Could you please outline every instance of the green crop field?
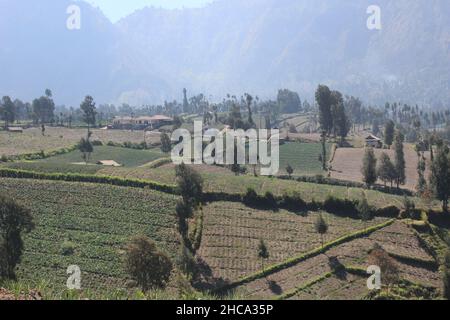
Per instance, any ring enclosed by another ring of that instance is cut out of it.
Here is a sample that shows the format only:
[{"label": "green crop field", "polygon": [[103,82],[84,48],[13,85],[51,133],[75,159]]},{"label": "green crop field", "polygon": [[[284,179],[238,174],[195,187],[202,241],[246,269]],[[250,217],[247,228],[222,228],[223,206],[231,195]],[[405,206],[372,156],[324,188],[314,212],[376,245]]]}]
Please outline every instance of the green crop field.
[{"label": "green crop field", "polygon": [[[294,170],[293,176],[323,174],[322,164],[319,160],[319,156],[322,152],[322,145],[319,143],[310,143],[288,142],[281,146],[280,147],[280,174],[286,174],[286,168],[289,163]],[[331,144],[326,144],[326,147],[327,161],[330,156]]]},{"label": "green crop field", "polygon": [[140,166],[166,156],[159,149],[145,150],[138,150],[118,147],[102,146],[95,146],[88,165],[84,164],[81,153],[77,150],[61,155],[56,156],[41,160],[33,161],[14,162],[3,164],[5,166],[16,169],[29,170],[42,172],[73,173],[94,173],[103,168],[101,165],[95,165],[98,160],[113,160],[126,167],[133,167]]},{"label": "green crop field", "polygon": [[[248,188],[253,188],[257,193],[262,194],[268,191],[272,192],[274,195],[281,196],[286,193],[298,192],[305,201],[323,201],[330,195],[341,198],[361,200],[363,191],[366,195],[369,203],[377,207],[383,207],[391,205],[403,207],[403,197],[372,190],[366,190],[366,189],[301,182],[266,177],[255,177],[249,174],[237,176],[224,172],[209,172],[205,169],[206,165],[197,169],[204,179],[204,191],[208,192],[236,194],[244,194]],[[145,168],[105,168],[97,172],[97,174],[115,176],[133,179],[141,179],[154,181],[166,184],[175,184],[176,180],[174,166],[165,166],[153,169]],[[427,205],[419,198],[412,198],[418,207],[424,207]]]},{"label": "green crop field", "polygon": [[[155,191],[91,184],[28,180],[15,180],[0,178],[0,187],[2,193],[12,197],[31,210],[36,226],[33,232],[25,236],[25,252],[17,273],[19,279],[31,284],[44,280],[49,281],[51,286],[63,289],[67,279],[66,269],[71,265],[79,266],[82,273],[82,288],[117,289],[126,287],[127,277],[123,269],[122,254],[126,242],[132,237],[138,235],[145,235],[156,241],[158,246],[173,257],[177,252],[179,244],[176,228],[175,209],[176,197]],[[69,243],[74,253],[64,255],[63,249]]]}]

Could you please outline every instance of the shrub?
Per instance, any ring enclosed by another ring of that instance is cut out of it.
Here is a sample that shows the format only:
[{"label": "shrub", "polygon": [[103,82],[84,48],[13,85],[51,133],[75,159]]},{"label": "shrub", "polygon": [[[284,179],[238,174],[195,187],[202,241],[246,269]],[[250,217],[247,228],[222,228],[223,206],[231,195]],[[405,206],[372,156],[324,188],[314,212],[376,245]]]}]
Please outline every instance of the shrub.
[{"label": "shrub", "polygon": [[381,217],[386,217],[395,218],[399,217],[400,211],[400,210],[398,207],[394,206],[390,206],[382,208],[381,208],[376,211],[375,215]]},{"label": "shrub", "polygon": [[250,206],[255,206],[259,205],[259,197],[255,190],[251,188],[248,188],[246,194],[243,196],[242,201],[245,205]]},{"label": "shrub", "polygon": [[302,199],[299,193],[296,192],[291,195],[287,194],[284,194],[281,201],[280,206],[286,209],[291,211],[298,212],[306,211],[308,207],[307,203]]},{"label": "shrub", "polygon": [[267,191],[264,196],[263,200],[264,206],[268,208],[272,208],[274,209],[278,207],[277,199],[275,197],[270,191]]},{"label": "shrub", "polygon": [[19,204],[13,199],[0,195],[0,279],[15,279],[15,268],[18,263],[20,263],[24,245],[22,238],[22,233],[29,233],[34,227],[33,219],[29,210]]},{"label": "shrub", "polygon": [[98,140],[94,140],[93,142],[92,140],[92,145],[95,146],[103,146],[103,145],[102,141]]},{"label": "shrub", "polygon": [[331,213],[348,216],[356,217],[359,213],[357,209],[358,203],[358,201],[352,201],[348,199],[340,199],[332,196],[328,196],[324,202],[323,205],[323,209],[328,212]]},{"label": "shrub", "polygon": [[61,254],[64,256],[69,256],[74,254],[75,250],[75,244],[69,241],[64,241],[61,246]]},{"label": "shrub", "polygon": [[158,250],[154,242],[146,237],[141,236],[131,240],[126,249],[125,268],[130,275],[138,284],[142,289],[145,292],[151,289],[164,288],[169,280],[172,270],[172,263],[166,254]]}]

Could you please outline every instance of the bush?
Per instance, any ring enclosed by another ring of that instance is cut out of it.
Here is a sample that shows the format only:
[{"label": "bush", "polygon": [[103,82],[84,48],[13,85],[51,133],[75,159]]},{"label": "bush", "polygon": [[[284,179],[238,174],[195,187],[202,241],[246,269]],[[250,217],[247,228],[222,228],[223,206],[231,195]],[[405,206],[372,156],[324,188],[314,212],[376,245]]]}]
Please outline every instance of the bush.
[{"label": "bush", "polygon": [[75,250],[75,244],[69,241],[64,241],[61,246],[61,254],[64,256],[69,256],[74,254]]},{"label": "bush", "polygon": [[324,202],[323,205],[323,209],[328,212],[331,213],[335,214],[348,216],[357,217],[358,213],[359,213],[357,208],[358,204],[358,201],[353,201],[346,199],[340,199],[332,196],[328,196]]},{"label": "bush", "polygon": [[258,195],[254,189],[250,188],[248,188],[246,194],[243,196],[242,201],[245,205],[250,206],[255,206],[259,205],[259,201],[260,199]]},{"label": "bush", "polygon": [[267,191],[265,194],[263,199],[262,199],[265,206],[265,207],[274,209],[279,207],[278,206],[277,200],[275,197],[272,192]]},{"label": "bush", "polygon": [[125,268],[130,275],[138,284],[142,289],[145,292],[151,289],[164,288],[169,280],[172,270],[173,265],[168,256],[164,253],[158,250],[154,242],[146,237],[141,237],[133,238],[127,247],[126,251]]},{"label": "bush", "polygon": [[395,218],[399,217],[400,213],[400,209],[395,206],[389,206],[387,207],[381,208],[376,211],[375,215],[379,217],[384,217]]},{"label": "bush", "polygon": [[280,204],[280,206],[286,209],[291,211],[298,212],[306,211],[308,207],[307,203],[302,199],[299,193],[293,193],[292,195],[284,194]]}]

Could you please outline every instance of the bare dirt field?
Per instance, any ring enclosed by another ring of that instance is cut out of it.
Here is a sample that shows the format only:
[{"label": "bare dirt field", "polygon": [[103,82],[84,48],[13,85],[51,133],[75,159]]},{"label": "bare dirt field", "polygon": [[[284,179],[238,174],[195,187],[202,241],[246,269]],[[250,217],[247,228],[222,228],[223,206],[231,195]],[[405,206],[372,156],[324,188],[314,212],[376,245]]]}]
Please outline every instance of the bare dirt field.
[{"label": "bare dirt field", "polygon": [[[364,148],[337,148],[334,159],[331,165],[332,165],[331,177],[344,180],[362,182],[361,168],[365,150]],[[404,188],[415,191],[418,176],[417,171],[418,158],[416,153],[413,148],[413,146],[409,144],[405,144],[404,153],[405,151],[406,171],[406,183]],[[379,158],[383,152],[387,153],[393,162],[394,160],[394,151],[392,150],[374,149],[376,156],[379,160]],[[429,153],[426,153],[425,155],[428,161],[429,159]]]},{"label": "bare dirt field", "polygon": [[[45,136],[42,136],[41,128],[33,128],[27,129],[22,133],[13,133],[0,131],[0,155],[8,156],[26,154],[37,153],[41,151],[51,151],[63,148],[68,148],[78,143],[81,138],[86,136],[87,129],[75,129],[50,127],[46,127]],[[110,130],[92,129],[93,134],[91,139],[101,141],[106,144],[110,141],[121,143],[127,142],[140,143],[144,141],[144,134],[142,131]],[[161,134],[153,132],[147,132],[145,138],[148,143],[159,143]]]}]

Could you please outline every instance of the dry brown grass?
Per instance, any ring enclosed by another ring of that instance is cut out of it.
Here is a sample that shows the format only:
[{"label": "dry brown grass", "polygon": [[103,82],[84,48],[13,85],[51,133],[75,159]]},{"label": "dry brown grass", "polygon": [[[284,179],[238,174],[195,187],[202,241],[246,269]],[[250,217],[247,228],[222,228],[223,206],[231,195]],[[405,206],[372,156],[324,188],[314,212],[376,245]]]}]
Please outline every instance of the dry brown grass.
[{"label": "dry brown grass", "polygon": [[[362,182],[363,178],[361,172],[362,163],[365,151],[365,148],[338,148],[336,152],[332,166],[331,177],[333,178],[351,181]],[[417,184],[418,175],[417,170],[418,158],[413,146],[409,144],[405,144],[404,152],[405,150],[406,172],[406,183],[404,188],[414,191]],[[387,153],[393,162],[394,160],[394,151],[392,150],[374,149],[377,158],[379,158],[383,152]],[[429,153],[426,153],[427,161],[429,158]],[[427,172],[426,176],[428,176]]]}]

